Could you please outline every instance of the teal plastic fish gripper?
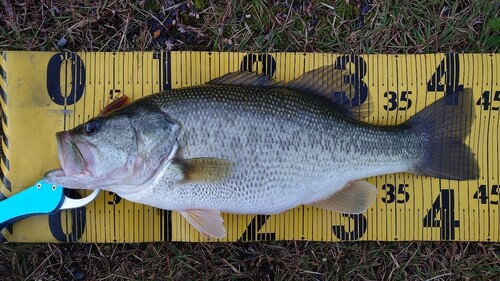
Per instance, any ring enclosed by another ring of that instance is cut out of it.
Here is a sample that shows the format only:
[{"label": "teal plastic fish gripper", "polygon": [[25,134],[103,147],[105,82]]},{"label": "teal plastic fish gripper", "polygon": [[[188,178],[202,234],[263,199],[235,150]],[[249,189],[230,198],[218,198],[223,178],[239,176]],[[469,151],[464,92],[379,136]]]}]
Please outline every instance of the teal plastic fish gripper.
[{"label": "teal plastic fish gripper", "polygon": [[46,183],[44,180],[40,180],[34,185],[21,192],[18,193],[0,202],[0,226],[5,225],[11,222],[30,216],[40,214],[48,214],[57,211],[64,200],[64,189],[63,187]]}]

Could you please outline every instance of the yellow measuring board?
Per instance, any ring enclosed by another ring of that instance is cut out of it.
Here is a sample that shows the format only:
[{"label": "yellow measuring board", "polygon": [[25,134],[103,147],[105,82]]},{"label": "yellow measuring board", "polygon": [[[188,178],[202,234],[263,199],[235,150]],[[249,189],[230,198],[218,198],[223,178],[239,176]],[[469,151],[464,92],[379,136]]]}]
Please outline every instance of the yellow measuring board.
[{"label": "yellow measuring board", "polygon": [[[299,53],[273,53],[265,54],[218,52],[161,52],[92,53],[0,52],[0,98],[2,126],[0,198],[9,197],[41,179],[46,171],[59,167],[55,135],[57,131],[69,129],[97,115],[102,108],[117,96],[124,94],[134,99],[164,90],[202,84],[226,73],[238,70],[264,72],[281,81],[289,81],[312,69],[332,64],[346,72],[344,78],[355,90],[351,99],[374,104],[371,113],[364,121],[374,124],[389,125],[399,124],[443,96],[467,88],[473,88],[476,119],[467,142],[477,157],[480,167],[480,179],[472,181],[454,181],[404,174],[390,174],[367,179],[379,189],[377,201],[362,215],[345,215],[304,205],[277,215],[241,215],[223,214],[228,236],[220,241],[283,240],[345,241],[354,240],[403,241],[426,240],[490,241],[500,242],[500,167],[498,163],[500,156],[500,54],[362,55]],[[5,241],[26,242],[48,241],[83,242],[207,241],[176,212],[162,210],[130,202],[108,192],[102,192],[99,197],[84,208],[28,218],[3,228],[0,238]],[[90,191],[70,191],[72,197],[85,196]]]}]

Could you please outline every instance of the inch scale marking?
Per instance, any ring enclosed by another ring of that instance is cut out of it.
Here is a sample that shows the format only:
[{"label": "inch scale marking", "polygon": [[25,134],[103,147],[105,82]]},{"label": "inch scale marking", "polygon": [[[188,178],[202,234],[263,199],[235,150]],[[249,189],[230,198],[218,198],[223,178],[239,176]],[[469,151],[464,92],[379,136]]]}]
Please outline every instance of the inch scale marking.
[{"label": "inch scale marking", "polygon": [[[118,95],[125,94],[133,99],[164,90],[202,84],[223,74],[241,69],[266,74],[278,80],[287,82],[312,69],[333,64],[344,72],[344,77],[355,94],[349,97],[353,103],[369,103],[372,112],[363,120],[372,124],[393,125],[401,123],[443,96],[468,88],[473,88],[476,119],[467,142],[476,155],[481,169],[480,178],[474,181],[452,181],[406,174],[388,174],[367,179],[379,189],[377,201],[362,215],[350,215],[335,213],[305,205],[274,216],[261,215],[249,216],[223,214],[228,234],[222,241],[285,240],[348,241],[354,240],[403,241],[427,240],[488,241],[500,242],[499,194],[500,190],[500,142],[499,138],[500,120],[500,54],[362,55],[315,54],[311,53],[271,53],[267,54],[215,52],[71,53],[3,52],[0,61],[3,76],[0,80],[3,135],[1,170],[3,177],[0,191],[5,196],[11,196],[42,176],[45,171],[58,167],[55,132],[73,127],[95,116],[102,107]],[[177,213],[149,207],[127,201],[112,193],[105,192],[85,208],[51,215],[28,218],[2,230],[2,235],[6,241],[133,242],[162,241],[207,241]],[[86,196],[88,191],[78,191],[74,196]],[[43,164],[33,159],[48,159]]]}]

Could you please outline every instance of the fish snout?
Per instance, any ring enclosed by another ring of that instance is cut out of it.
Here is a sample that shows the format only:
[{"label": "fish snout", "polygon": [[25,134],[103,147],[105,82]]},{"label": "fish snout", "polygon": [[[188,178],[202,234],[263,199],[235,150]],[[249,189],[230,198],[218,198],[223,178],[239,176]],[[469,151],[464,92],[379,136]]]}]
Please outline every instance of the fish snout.
[{"label": "fish snout", "polygon": [[64,131],[56,133],[57,144],[58,148],[58,153],[60,164],[66,175],[73,175],[81,173],[85,167],[85,161],[80,152],[76,144],[72,140],[71,136],[68,132]]}]

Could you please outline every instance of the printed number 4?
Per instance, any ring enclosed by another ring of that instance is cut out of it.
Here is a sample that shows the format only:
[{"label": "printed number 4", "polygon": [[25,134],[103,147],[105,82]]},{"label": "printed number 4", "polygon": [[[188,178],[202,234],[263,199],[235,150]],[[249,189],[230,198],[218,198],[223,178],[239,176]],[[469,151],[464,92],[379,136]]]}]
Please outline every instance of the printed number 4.
[{"label": "printed number 4", "polygon": [[459,221],[455,219],[455,214],[454,203],[455,201],[454,190],[448,189],[444,189],[436,199],[424,218],[423,221],[423,227],[440,227],[440,232],[441,240],[446,240],[455,239],[455,228],[460,226]]},{"label": "printed number 4", "polygon": [[[463,85],[459,84],[459,77],[460,69],[459,58],[458,54],[452,53],[448,53],[445,58],[441,61],[432,77],[428,80],[427,85],[427,92],[445,92],[446,95],[451,94],[458,92],[463,91],[464,87]],[[455,105],[459,99],[449,99],[450,105]],[[445,78],[444,85],[439,82],[444,75]]]}]

